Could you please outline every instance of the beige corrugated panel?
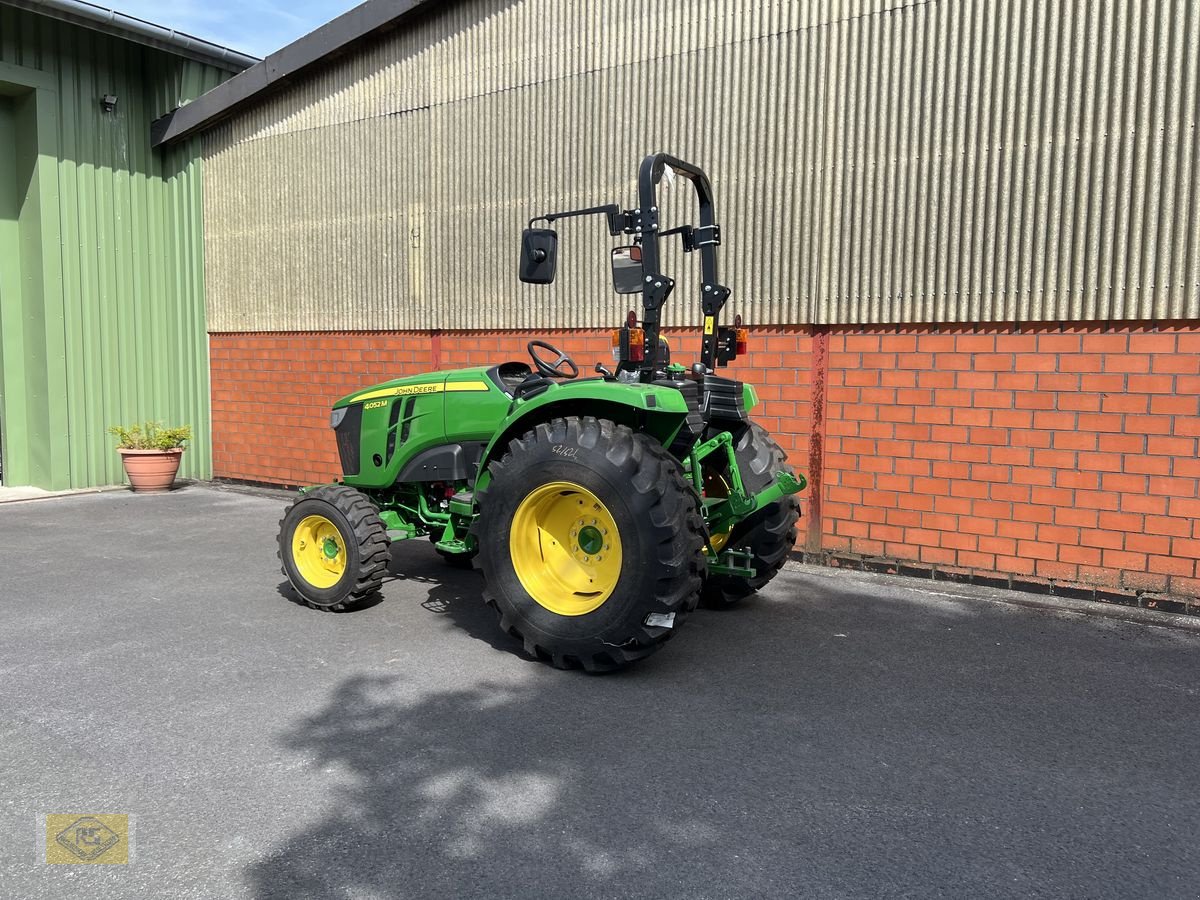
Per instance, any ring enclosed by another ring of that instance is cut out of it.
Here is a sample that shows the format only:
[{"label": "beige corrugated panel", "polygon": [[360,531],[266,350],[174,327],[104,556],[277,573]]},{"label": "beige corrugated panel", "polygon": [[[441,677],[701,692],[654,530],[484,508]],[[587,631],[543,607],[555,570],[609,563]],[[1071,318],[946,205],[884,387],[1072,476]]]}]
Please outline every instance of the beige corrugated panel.
[{"label": "beige corrugated panel", "polygon": [[[843,2],[478,0],[450,3],[213,129],[205,138],[208,325],[214,331],[343,329],[587,327],[612,325],[627,305],[608,285],[606,232],[600,218],[561,222],[558,282],[547,289],[519,285],[515,276],[520,230],[537,213],[617,201],[633,206],[636,166],[644,152],[663,149],[702,164],[713,178],[723,236],[721,279],[735,289],[732,307],[756,324],[1179,318],[1200,316],[1200,142],[1200,4],[1186,0],[1012,0],[847,0]],[[672,249],[667,266],[681,281],[665,315],[671,323],[697,323],[695,262]],[[677,189],[663,203],[669,221],[695,221],[686,194]]]}]

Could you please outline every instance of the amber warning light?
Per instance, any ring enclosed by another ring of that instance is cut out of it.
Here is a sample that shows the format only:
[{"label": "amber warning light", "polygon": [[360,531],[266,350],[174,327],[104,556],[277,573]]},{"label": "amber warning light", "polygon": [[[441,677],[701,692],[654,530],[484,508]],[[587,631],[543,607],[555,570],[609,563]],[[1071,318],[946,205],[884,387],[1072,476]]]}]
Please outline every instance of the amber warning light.
[{"label": "amber warning light", "polygon": [[748,347],[749,329],[743,326],[743,320],[741,315],[737,314],[734,319],[734,352],[736,356],[742,355],[748,351]]},{"label": "amber warning light", "polygon": [[619,329],[614,329],[611,333],[612,351],[613,359],[617,361],[640,362],[645,359],[645,340],[644,331],[639,328],[624,327]]}]

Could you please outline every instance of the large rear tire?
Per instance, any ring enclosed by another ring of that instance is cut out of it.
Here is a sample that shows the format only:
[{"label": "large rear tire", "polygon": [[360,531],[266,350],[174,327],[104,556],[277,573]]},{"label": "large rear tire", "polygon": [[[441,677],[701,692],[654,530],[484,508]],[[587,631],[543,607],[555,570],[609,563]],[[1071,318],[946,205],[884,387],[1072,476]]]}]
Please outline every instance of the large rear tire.
[{"label": "large rear tire", "polygon": [[[756,575],[752,578],[712,574],[706,578],[701,599],[708,608],[727,608],[758,591],[774,578],[784,564],[797,539],[796,525],[800,516],[799,503],[793,494],[769,505],[736,525],[727,536],[722,536],[722,546],[745,547],[750,550]],[[745,490],[750,494],[759,492],[774,483],[776,473],[784,471],[794,474],[783,451],[766,430],[756,423],[750,422],[736,438],[735,453]]]},{"label": "large rear tire", "polygon": [[699,499],[685,481],[679,464],[656,440],[610,421],[588,417],[569,417],[541,424],[510,444],[504,456],[490,465],[491,482],[481,498],[476,534],[487,602],[497,610],[502,628],[522,641],[527,652],[560,668],[582,667],[590,671],[612,671],[651,654],[670,638],[686,614],[696,607],[705,566]]},{"label": "large rear tire", "polygon": [[346,611],[362,604],[379,591],[389,562],[389,543],[385,527],[376,509],[362,493],[345,485],[324,485],[309,491],[289,507],[280,523],[278,550],[283,572],[300,598],[312,608],[330,611]]}]

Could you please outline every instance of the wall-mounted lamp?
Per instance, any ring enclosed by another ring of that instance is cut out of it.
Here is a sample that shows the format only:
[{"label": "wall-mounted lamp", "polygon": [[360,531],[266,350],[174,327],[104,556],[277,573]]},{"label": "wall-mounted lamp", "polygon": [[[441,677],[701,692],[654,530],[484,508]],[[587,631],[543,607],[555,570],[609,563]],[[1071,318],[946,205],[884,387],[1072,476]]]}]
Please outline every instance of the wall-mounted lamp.
[{"label": "wall-mounted lamp", "polygon": [[117,96],[110,94],[104,94],[100,101],[101,108],[105,112],[113,112],[117,103]]}]

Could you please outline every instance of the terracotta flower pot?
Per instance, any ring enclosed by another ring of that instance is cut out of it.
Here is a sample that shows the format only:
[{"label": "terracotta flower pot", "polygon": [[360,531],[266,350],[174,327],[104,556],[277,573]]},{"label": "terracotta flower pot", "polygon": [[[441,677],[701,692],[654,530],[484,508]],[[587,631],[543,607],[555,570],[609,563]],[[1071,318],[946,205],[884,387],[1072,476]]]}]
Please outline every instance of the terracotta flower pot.
[{"label": "terracotta flower pot", "polygon": [[133,491],[148,493],[166,492],[170,489],[175,479],[180,463],[183,447],[163,451],[117,448]]}]

